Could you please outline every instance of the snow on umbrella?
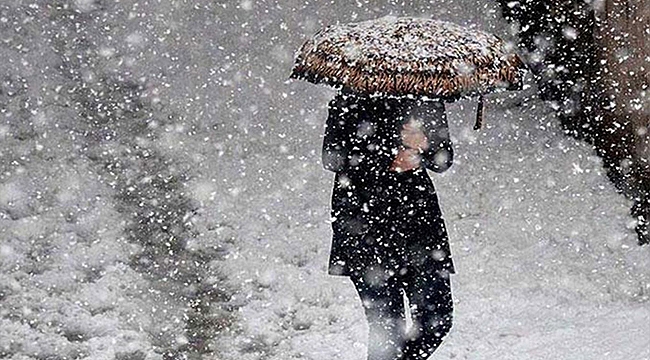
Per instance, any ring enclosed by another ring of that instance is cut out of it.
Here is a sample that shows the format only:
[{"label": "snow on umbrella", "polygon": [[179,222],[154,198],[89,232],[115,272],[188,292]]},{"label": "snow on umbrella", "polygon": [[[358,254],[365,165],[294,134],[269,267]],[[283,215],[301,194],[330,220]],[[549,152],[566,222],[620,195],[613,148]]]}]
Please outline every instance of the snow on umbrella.
[{"label": "snow on umbrella", "polygon": [[380,95],[397,96],[413,95],[430,97],[453,101],[462,96],[480,95],[480,99],[475,128],[479,128],[482,120],[482,95],[498,89],[520,89],[524,72],[523,61],[515,54],[507,51],[505,43],[496,36],[481,31],[468,29],[449,22],[420,18],[398,17],[387,17],[351,24],[329,26],[317,32],[313,38],[306,41],[298,52],[291,77],[350,89],[357,92]]}]

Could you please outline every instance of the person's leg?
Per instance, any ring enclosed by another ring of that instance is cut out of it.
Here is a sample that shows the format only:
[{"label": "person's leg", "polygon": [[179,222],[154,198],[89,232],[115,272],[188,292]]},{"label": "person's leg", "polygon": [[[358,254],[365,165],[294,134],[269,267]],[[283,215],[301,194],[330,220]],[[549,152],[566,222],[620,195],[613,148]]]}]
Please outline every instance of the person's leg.
[{"label": "person's leg", "polygon": [[394,360],[400,358],[404,345],[404,330],[405,326],[403,296],[395,277],[389,277],[376,274],[371,269],[363,275],[354,275],[350,277],[356,288],[363,305],[369,328],[368,343],[368,360]]},{"label": "person's leg", "polygon": [[410,305],[413,323],[412,327],[408,332],[404,352],[404,360],[426,359],[438,348],[446,334],[450,331],[452,324],[453,303],[450,285],[449,274],[443,275],[436,272],[429,274],[425,272],[418,273],[412,270],[410,275],[405,276],[406,285],[405,289]]}]

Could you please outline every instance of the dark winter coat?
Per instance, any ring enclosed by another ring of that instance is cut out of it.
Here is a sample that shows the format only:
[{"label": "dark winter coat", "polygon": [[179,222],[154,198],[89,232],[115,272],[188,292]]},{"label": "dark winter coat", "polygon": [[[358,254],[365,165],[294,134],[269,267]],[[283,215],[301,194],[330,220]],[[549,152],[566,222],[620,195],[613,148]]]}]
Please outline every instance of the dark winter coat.
[{"label": "dark winter coat", "polygon": [[443,271],[454,272],[446,229],[433,183],[423,168],[399,173],[389,170],[398,150],[402,146],[400,132],[404,123],[413,117],[421,121],[430,146],[422,155],[422,166],[435,172],[443,172],[451,166],[453,157],[443,102],[361,96],[340,93],[330,102],[322,153],[323,167],[336,173],[332,199],[332,220],[333,238],[329,261],[328,274],[348,276],[353,272],[364,273],[371,270],[380,270],[388,275],[405,269],[406,263],[422,271]]}]

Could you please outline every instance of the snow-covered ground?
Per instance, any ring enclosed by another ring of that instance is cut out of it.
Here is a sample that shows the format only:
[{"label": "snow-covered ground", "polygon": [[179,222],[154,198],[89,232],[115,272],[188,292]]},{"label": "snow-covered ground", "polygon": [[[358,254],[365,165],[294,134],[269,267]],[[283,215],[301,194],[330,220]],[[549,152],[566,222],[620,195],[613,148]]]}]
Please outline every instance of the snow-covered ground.
[{"label": "snow-covered ground", "polygon": [[[407,6],[386,1],[361,2],[247,1],[238,2],[43,0],[0,3],[0,76],[0,347],[0,358],[18,359],[278,359],[364,359],[366,327],[360,303],[349,279],[325,275],[330,236],[329,199],[333,176],[320,167],[320,140],[331,90],[299,82],[285,82],[292,64],[292,53],[306,36],[328,22],[362,20],[390,14],[431,16],[508,35],[494,4],[484,1],[414,1]],[[454,328],[433,359],[579,359],[650,360],[650,247],[637,247],[627,201],[614,191],[591,147],[563,136],[549,105],[538,100],[531,89],[512,98],[502,95],[489,97],[484,130],[471,131],[475,103],[467,100],[447,106],[457,161],[447,173],[433,175],[446,219],[458,274],[452,278],[456,306]]]},{"label": "snow-covered ground", "polygon": [[[449,229],[458,274],[452,277],[456,305],[454,329],[434,358],[499,359],[650,359],[649,249],[637,247],[628,212],[629,204],[617,194],[604,175],[599,160],[588,146],[562,136],[549,107],[534,99],[523,105],[499,105],[491,98],[484,131],[471,130],[474,103],[465,103],[448,106],[457,157],[454,167],[441,176],[433,174]],[[276,194],[258,198],[257,209],[240,209],[246,218],[254,219],[256,211],[264,220],[242,226],[242,243],[238,257],[229,262],[233,272],[240,271],[235,281],[246,284],[241,294],[250,299],[242,309],[246,335],[234,338],[234,344],[257,341],[256,350],[270,352],[273,359],[306,358],[363,359],[366,326],[360,304],[349,279],[325,276],[330,229],[326,222],[327,198],[318,187],[331,187],[331,174],[317,174],[317,164],[309,164],[304,171],[291,198],[277,199]],[[293,210],[283,205],[288,200]],[[238,347],[223,344],[230,350]],[[231,352],[232,358],[242,356]]]}]

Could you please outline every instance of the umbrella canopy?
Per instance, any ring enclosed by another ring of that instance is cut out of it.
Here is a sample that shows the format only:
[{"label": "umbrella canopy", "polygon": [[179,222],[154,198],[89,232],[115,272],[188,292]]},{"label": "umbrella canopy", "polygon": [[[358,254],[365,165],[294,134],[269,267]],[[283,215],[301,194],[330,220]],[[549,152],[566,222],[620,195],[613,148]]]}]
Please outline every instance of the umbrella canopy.
[{"label": "umbrella canopy", "polygon": [[524,70],[523,62],[517,55],[508,51],[504,42],[496,36],[481,31],[468,29],[449,22],[421,18],[397,17],[384,17],[379,19],[349,24],[329,26],[317,32],[313,38],[306,41],[298,52],[291,77],[303,79],[315,83],[323,83],[364,93],[399,96],[412,95],[455,100],[461,96],[485,94],[499,88],[517,89],[521,86]]}]

